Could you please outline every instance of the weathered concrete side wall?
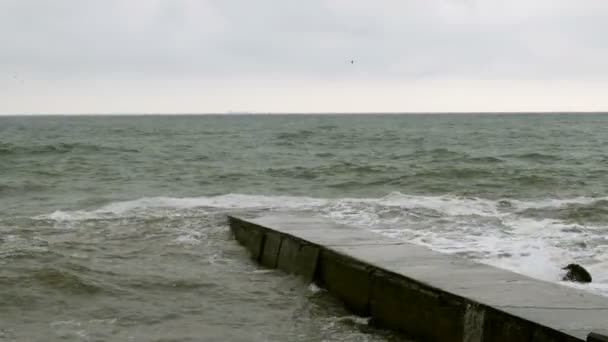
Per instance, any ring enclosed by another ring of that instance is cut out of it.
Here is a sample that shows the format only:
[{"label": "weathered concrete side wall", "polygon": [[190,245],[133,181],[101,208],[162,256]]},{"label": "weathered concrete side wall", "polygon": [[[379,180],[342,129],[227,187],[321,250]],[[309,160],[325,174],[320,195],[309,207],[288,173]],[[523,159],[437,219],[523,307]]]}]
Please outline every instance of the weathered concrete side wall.
[{"label": "weathered concrete side wall", "polygon": [[[473,296],[465,296],[466,291],[489,292],[492,288],[466,289],[460,275],[474,275],[490,272],[494,278],[510,278],[500,276],[504,271],[485,266],[480,270],[469,264],[462,265],[441,254],[418,249],[412,245],[410,254],[398,259],[398,254],[410,247],[406,244],[359,230],[334,230],[308,223],[295,217],[293,223],[285,222],[285,229],[281,230],[235,217],[229,217],[229,224],[237,240],[248,249],[254,260],[269,268],[275,268],[304,277],[308,281],[313,281],[343,301],[346,307],[361,316],[370,316],[375,325],[400,331],[419,341],[455,341],[460,342],[499,341],[583,341],[585,335],[598,327],[596,322],[589,322],[588,331],[584,321],[581,330],[575,322],[568,327],[559,326],[569,319],[561,320],[552,317],[545,319],[543,315],[563,315],[562,307],[551,310],[541,306],[532,308],[525,305],[490,305]],[[439,287],[431,284],[436,267],[425,272],[426,263],[419,264],[419,259],[426,259],[428,264],[437,264],[446,272],[454,272],[454,290]],[[605,315],[605,325],[599,328],[608,328],[608,300],[597,303],[598,315]],[[413,263],[412,276],[405,271],[395,272],[409,262]],[[573,316],[570,320],[576,321],[577,308],[568,311]],[[415,275],[416,271],[430,281],[422,281]],[[473,286],[485,286],[482,279]],[[529,284],[521,281],[522,285],[534,290]],[[540,323],[529,317],[540,317]],[[484,293],[480,298],[493,298]],[[497,293],[500,297],[509,293]],[[309,228],[299,226],[307,223]],[[525,314],[518,315],[519,310]]]}]

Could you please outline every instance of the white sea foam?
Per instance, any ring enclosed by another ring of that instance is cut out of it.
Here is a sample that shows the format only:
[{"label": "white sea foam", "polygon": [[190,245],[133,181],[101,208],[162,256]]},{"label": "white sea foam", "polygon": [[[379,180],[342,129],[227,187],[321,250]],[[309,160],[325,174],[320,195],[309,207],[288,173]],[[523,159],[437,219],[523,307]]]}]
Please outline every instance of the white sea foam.
[{"label": "white sea foam", "polygon": [[304,207],[312,207],[322,205],[328,200],[302,197],[278,196],[264,196],[233,194],[208,197],[184,198],[156,197],[143,198],[136,200],[112,203],[101,208],[95,211],[102,213],[107,213],[122,214],[133,210],[147,208],[147,209],[162,208],[187,209],[200,207],[230,209],[271,209],[275,208],[292,209],[298,209]]},{"label": "white sea foam", "polygon": [[179,235],[174,241],[176,244],[183,245],[197,245],[201,244],[201,237],[203,235],[199,232],[189,232],[183,235]]},{"label": "white sea foam", "polygon": [[308,291],[312,293],[312,294],[316,294],[323,291],[323,289],[316,285],[317,284],[311,283],[308,287]]},{"label": "white sea foam", "polygon": [[354,324],[359,325],[368,325],[371,319],[370,317],[363,317],[350,315],[348,316],[336,317],[337,322],[345,322]]},{"label": "white sea foam", "polygon": [[517,207],[517,208],[522,210],[527,209],[555,208],[563,207],[569,205],[581,205],[590,204],[602,200],[608,200],[608,197],[576,197],[568,199],[543,199],[535,201],[527,201],[511,200],[509,201]]},{"label": "white sea foam", "polygon": [[77,211],[64,211],[58,210],[48,215],[43,215],[36,218],[47,219],[60,222],[69,221],[75,221],[82,220],[99,218],[99,215],[96,215],[95,212]]},{"label": "white sea foam", "polygon": [[[277,209],[288,209],[299,210],[318,207],[328,204],[328,199],[321,199],[302,197],[278,196],[264,196],[232,194],[218,196],[186,198],[158,197],[148,197],[127,201],[115,202],[91,211],[66,211],[58,210],[50,214],[35,217],[39,219],[45,219],[57,221],[74,221],[129,216],[139,213],[153,216],[163,209],[186,209],[205,208],[229,210],[234,209],[264,209],[268,210]],[[163,213],[167,215],[172,213]]]},{"label": "white sea foam", "polygon": [[[159,197],[148,197],[127,201],[114,202],[92,211],[56,211],[49,215],[40,217],[58,221],[103,218],[108,215],[120,215],[135,211],[170,208],[175,209],[209,208],[228,209],[289,209],[298,210],[323,208],[338,215],[348,216],[349,212],[358,213],[362,210],[367,210],[375,216],[379,213],[374,209],[398,208],[404,210],[422,208],[432,210],[450,216],[459,216],[474,215],[486,217],[501,216],[500,202],[486,199],[449,196],[415,196],[394,192],[386,196],[378,198],[357,198],[327,199],[306,197],[229,194],[217,196],[185,198]],[[557,208],[570,204],[589,204],[606,198],[577,197],[572,199],[555,200],[551,199],[527,202],[514,200],[509,200],[517,209],[544,208]]]},{"label": "white sea foam", "polygon": [[62,326],[77,326],[77,327],[82,325],[82,322],[81,322],[74,320],[63,320],[61,321],[54,321],[49,324],[51,327]]},{"label": "white sea foam", "polygon": [[[578,262],[586,266],[594,278],[594,283],[587,285],[567,284],[608,296],[608,228],[608,224],[588,226],[551,218],[527,217],[523,211],[529,209],[558,209],[570,205],[586,205],[605,198],[578,197],[569,199],[547,199],[535,201],[525,201],[513,200],[505,201],[449,196],[414,196],[395,192],[380,198],[352,198],[330,199],[303,197],[230,194],[218,196],[187,198],[153,197],[112,203],[92,211],[58,211],[40,218],[62,222],[137,216],[179,216],[182,210],[198,212],[230,212],[235,210],[276,211],[300,211],[313,212],[339,222],[353,225],[410,242],[420,244],[441,252],[458,254],[485,263],[547,281],[560,282],[561,267],[572,262]],[[174,242],[182,244],[195,244],[205,238],[185,230]]]}]

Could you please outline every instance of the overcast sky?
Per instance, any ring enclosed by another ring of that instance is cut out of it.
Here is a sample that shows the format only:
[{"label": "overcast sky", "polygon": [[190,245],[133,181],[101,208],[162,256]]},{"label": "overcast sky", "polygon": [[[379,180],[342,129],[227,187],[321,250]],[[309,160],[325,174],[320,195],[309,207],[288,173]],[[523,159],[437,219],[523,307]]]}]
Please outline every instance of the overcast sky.
[{"label": "overcast sky", "polygon": [[0,0],[0,113],[202,113],[236,111],[275,112],[373,112],[488,111],[608,111],[608,0],[600,0],[188,0]]}]

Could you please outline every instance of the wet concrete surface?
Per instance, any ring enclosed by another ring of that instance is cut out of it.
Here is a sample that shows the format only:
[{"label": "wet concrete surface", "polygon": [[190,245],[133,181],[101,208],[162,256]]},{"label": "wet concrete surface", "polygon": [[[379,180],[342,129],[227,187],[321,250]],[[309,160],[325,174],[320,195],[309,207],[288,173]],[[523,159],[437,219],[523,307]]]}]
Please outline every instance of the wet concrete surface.
[{"label": "wet concrete surface", "polygon": [[252,256],[266,266],[302,275],[326,288],[356,314],[370,316],[376,324],[401,331],[418,340],[457,341],[583,341],[591,331],[608,335],[608,298],[528,277],[523,275],[470,261],[460,257],[438,253],[424,247],[407,243],[357,228],[335,223],[320,217],[286,214],[243,219],[233,217],[229,219],[236,236],[252,252]]}]

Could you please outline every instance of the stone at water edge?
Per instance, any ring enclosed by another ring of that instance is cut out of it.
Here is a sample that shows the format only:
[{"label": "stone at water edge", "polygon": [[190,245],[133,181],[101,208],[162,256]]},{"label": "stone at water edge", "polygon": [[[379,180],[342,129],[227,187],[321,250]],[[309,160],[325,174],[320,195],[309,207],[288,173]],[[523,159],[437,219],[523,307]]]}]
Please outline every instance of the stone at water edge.
[{"label": "stone at water edge", "polygon": [[563,268],[563,270],[567,270],[567,273],[563,276],[562,281],[568,281],[584,283],[588,283],[592,281],[592,278],[588,271],[585,268],[578,264],[570,264]]}]

